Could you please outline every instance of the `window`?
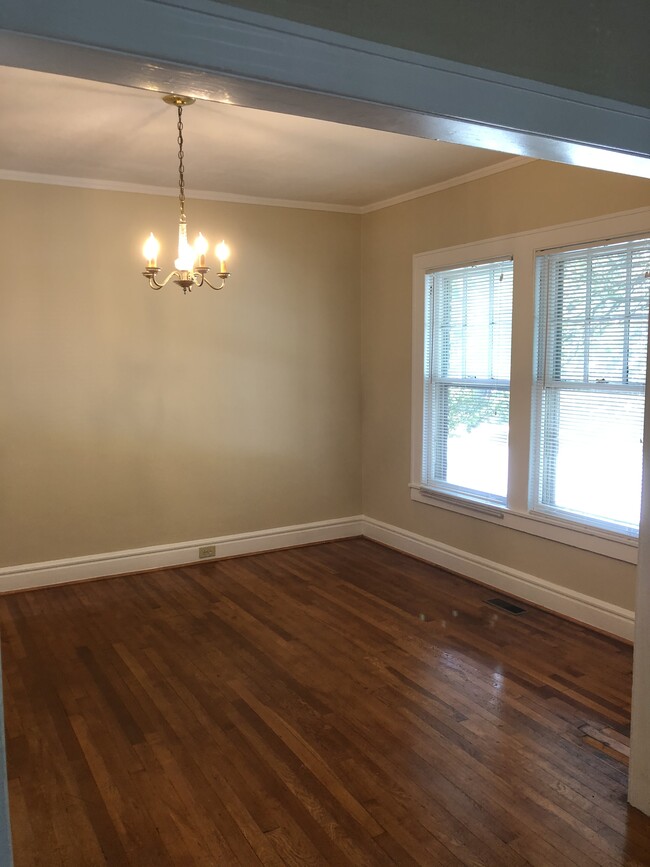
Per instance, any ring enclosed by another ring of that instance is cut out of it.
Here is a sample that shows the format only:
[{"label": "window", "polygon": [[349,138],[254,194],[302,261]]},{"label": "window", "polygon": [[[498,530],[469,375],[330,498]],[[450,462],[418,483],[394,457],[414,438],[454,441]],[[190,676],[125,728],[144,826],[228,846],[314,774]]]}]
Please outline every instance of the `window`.
[{"label": "window", "polygon": [[422,483],[425,487],[502,502],[506,500],[508,468],[508,436],[510,353],[512,310],[512,261],[508,259],[474,264],[427,274],[425,297],[425,352]]},{"label": "window", "polygon": [[629,562],[636,562],[642,466],[642,448],[650,285],[650,208],[475,242],[413,256],[413,293],[412,434],[410,496],[415,502],[449,510]]},{"label": "window", "polygon": [[626,533],[637,534],[640,508],[644,398],[648,320],[648,291],[650,281],[645,277],[650,268],[650,240],[636,240],[548,253],[538,257],[539,313],[539,352],[535,415],[532,506],[543,512]]}]

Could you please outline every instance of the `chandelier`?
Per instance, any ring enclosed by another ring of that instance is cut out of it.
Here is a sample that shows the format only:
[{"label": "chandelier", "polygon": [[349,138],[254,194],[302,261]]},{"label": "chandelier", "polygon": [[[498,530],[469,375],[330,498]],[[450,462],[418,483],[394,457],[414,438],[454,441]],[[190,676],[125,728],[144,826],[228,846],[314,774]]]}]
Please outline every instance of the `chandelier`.
[{"label": "chandelier", "polygon": [[174,263],[175,269],[160,283],[156,276],[161,270],[157,263],[160,245],[152,232],[144,244],[143,253],[147,262],[146,269],[141,273],[148,279],[150,287],[155,290],[161,289],[173,278],[173,282],[182,288],[184,294],[195,286],[199,287],[205,284],[215,290],[221,290],[230,274],[227,269],[227,263],[230,253],[228,245],[223,241],[216,246],[215,254],[220,264],[219,285],[214,285],[207,280],[206,275],[210,270],[206,263],[206,255],[209,246],[208,242],[200,232],[192,247],[187,240],[187,223],[185,211],[185,200],[183,130],[182,112],[184,107],[195,103],[195,98],[171,94],[162,96],[164,103],[176,106],[178,114],[177,131],[179,170],[179,203],[180,209],[178,243],[178,256]]}]

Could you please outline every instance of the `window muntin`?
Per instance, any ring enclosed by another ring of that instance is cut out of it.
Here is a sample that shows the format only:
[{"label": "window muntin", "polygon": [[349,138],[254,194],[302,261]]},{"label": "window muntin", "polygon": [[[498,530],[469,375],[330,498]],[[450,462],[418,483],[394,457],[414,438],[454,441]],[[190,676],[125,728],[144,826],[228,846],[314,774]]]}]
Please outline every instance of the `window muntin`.
[{"label": "window muntin", "polygon": [[511,259],[501,259],[432,272],[425,277],[424,404],[422,470],[421,481],[424,488],[474,497],[504,504],[507,492],[509,392],[513,270]]},{"label": "window muntin", "polygon": [[640,239],[543,254],[537,257],[539,304],[539,352],[533,435],[531,508],[547,514],[630,535],[638,534],[641,487],[642,445],[648,314],[650,239]]}]

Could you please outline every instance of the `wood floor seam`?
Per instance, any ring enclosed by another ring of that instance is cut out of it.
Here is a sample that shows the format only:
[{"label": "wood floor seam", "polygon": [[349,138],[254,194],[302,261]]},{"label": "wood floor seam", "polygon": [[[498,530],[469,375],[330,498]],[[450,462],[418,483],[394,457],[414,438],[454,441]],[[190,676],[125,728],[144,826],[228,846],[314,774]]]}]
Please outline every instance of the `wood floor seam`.
[{"label": "wood floor seam", "polygon": [[281,867],[288,865],[474,867],[650,867],[650,819],[626,804],[632,648],[529,605],[518,617],[490,606],[486,588],[361,537],[128,576],[0,596],[8,780],[16,867]]}]

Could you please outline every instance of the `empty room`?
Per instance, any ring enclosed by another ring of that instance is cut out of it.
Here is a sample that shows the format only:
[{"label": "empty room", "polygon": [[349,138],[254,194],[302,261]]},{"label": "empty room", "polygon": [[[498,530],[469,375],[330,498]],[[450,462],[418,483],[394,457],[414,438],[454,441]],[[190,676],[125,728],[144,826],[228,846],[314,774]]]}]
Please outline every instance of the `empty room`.
[{"label": "empty room", "polygon": [[[618,18],[602,4],[505,4],[491,15],[476,3],[334,4],[141,0],[49,6],[11,1],[0,14],[0,244],[3,272],[0,313],[0,603],[3,737],[0,741],[0,867],[219,865],[451,865],[581,867],[650,864],[650,501],[645,397],[650,293],[650,117],[645,87],[647,12],[639,2]],[[560,23],[563,39],[542,52]]]}]

